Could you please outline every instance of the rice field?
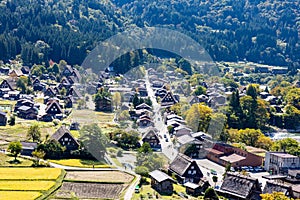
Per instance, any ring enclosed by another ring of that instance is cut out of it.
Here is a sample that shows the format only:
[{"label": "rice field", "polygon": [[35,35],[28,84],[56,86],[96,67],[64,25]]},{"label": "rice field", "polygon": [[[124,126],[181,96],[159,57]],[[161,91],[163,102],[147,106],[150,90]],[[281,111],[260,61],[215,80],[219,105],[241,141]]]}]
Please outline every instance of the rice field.
[{"label": "rice field", "polygon": [[55,168],[0,168],[0,181],[3,180],[55,180],[59,177],[61,173],[61,169]]},{"label": "rice field", "polygon": [[43,194],[39,192],[32,192],[16,191],[0,191],[0,199],[3,200],[15,200],[19,199],[26,200],[33,200],[41,196]]},{"label": "rice field", "polygon": [[39,198],[43,198],[49,195],[56,188],[60,186],[63,178],[64,173],[61,169],[53,168],[19,168],[13,167],[15,168],[0,168],[0,200],[12,200],[16,199],[29,200],[33,200]]},{"label": "rice field", "polygon": [[0,181],[0,190],[20,191],[43,191],[48,190],[56,184],[56,182],[54,181]]}]

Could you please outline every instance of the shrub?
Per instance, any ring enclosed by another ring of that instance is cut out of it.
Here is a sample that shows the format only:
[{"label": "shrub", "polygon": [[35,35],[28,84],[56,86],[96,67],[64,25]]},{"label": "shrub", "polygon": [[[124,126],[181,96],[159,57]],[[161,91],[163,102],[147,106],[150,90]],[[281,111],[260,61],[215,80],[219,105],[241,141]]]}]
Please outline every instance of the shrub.
[{"label": "shrub", "polygon": [[136,173],[142,176],[147,177],[148,177],[149,173],[149,169],[147,167],[143,166],[139,166],[135,168],[135,173]]}]

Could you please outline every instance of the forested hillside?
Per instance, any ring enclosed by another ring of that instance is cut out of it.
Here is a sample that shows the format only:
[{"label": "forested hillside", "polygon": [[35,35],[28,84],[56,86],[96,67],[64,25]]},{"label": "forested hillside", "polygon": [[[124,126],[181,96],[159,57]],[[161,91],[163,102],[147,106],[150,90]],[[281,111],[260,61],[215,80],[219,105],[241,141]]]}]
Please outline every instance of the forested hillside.
[{"label": "forested hillside", "polygon": [[24,63],[29,64],[45,62],[50,59],[56,61],[63,59],[72,64],[81,64],[87,53],[100,41],[130,26],[161,26],[178,30],[189,35],[198,41],[204,46],[215,60],[234,61],[245,60],[275,65],[290,66],[299,66],[300,56],[300,42],[299,38],[300,22],[300,16],[299,1],[289,0],[284,1],[278,0],[268,0],[264,1],[254,0],[245,0],[241,1],[231,0],[222,1],[216,0],[209,1],[205,0],[141,0],[137,1],[123,0],[108,0],[104,1],[96,0],[85,1],[81,0],[9,0],[1,2],[0,11],[0,59],[7,60],[21,54]]}]

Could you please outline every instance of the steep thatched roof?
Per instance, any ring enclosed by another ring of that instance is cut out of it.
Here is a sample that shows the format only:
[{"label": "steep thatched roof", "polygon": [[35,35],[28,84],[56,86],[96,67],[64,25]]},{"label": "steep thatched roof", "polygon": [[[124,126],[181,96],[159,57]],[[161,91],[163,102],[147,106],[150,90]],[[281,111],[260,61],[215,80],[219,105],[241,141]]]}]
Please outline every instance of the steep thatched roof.
[{"label": "steep thatched roof", "polygon": [[258,181],[259,180],[254,178],[246,176],[236,173],[227,172],[223,182],[219,191],[222,193],[224,193],[240,198],[247,199],[251,197],[251,199],[260,199],[259,194],[261,193],[261,189]]}]

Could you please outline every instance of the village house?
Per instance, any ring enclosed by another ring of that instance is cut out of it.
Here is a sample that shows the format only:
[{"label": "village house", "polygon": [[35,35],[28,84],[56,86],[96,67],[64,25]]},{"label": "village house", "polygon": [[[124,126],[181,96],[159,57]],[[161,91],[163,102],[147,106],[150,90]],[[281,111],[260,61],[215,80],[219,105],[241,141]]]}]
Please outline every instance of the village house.
[{"label": "village house", "polygon": [[179,152],[183,152],[183,153],[191,158],[197,159],[200,158],[200,153],[202,153],[203,147],[203,142],[195,138],[194,138],[190,135],[183,135],[177,138],[176,139],[177,143],[176,144],[177,149],[178,147]]},{"label": "village house", "polygon": [[70,65],[66,65],[63,70],[61,74],[63,74],[61,75],[67,77],[72,75],[73,71],[73,69]]},{"label": "village house", "polygon": [[0,126],[6,126],[7,122],[7,114],[4,112],[0,111]]},{"label": "village house", "polygon": [[261,199],[260,195],[262,192],[262,190],[259,182],[258,179],[247,176],[242,175],[237,173],[227,172],[224,178],[223,182],[221,186],[217,191],[219,194],[225,197],[230,199],[241,200],[259,200]]},{"label": "village house", "polygon": [[291,185],[288,185],[272,181],[266,181],[266,182],[265,186],[263,190],[263,194],[269,193],[270,194],[274,192],[282,192],[285,196],[290,197],[292,197],[292,189]]},{"label": "village house", "polygon": [[176,181],[166,174],[165,173],[158,170],[157,170],[150,172],[149,175],[151,179],[151,187],[159,193],[161,194],[168,195],[172,195],[173,191],[173,183],[176,183]]},{"label": "village house", "polygon": [[169,166],[168,171],[169,175],[170,174],[174,173],[178,182],[182,184],[187,183],[185,182],[199,183],[200,179],[203,178],[203,175],[196,161],[187,156],[183,154],[179,153]]},{"label": "village house", "polygon": [[151,110],[152,109],[151,106],[147,105],[149,104],[143,103],[141,104],[137,106],[136,105],[136,110],[146,109],[147,110]]},{"label": "village house", "polygon": [[267,152],[266,154],[265,161],[265,165],[264,167],[266,171],[272,171],[272,174],[287,174],[289,168],[290,169],[295,169],[300,168],[300,157],[292,155],[287,153],[281,152]]},{"label": "village house", "polygon": [[67,96],[71,96],[76,100],[83,98],[82,94],[74,87],[70,87],[72,88],[69,88],[66,94]]},{"label": "village house", "polygon": [[14,84],[11,80],[5,79],[7,80],[3,80],[0,85],[0,88],[3,89],[8,89],[8,91],[12,91],[16,89],[16,87],[15,82]]},{"label": "village house", "polygon": [[15,81],[20,77],[24,75],[22,71],[19,69],[14,69],[10,71],[9,74],[8,74],[11,79]]},{"label": "village house", "polygon": [[51,139],[53,139],[59,142],[62,146],[66,147],[66,153],[70,153],[70,151],[78,149],[80,145],[77,140],[73,137],[69,130],[69,129],[66,128],[66,126],[61,126],[51,137]]},{"label": "village house", "polygon": [[50,100],[47,102],[47,106],[45,110],[46,114],[47,114],[54,117],[55,118],[57,118],[57,115],[59,115],[63,114],[62,108],[61,105],[60,105],[58,100],[52,99],[54,100]]},{"label": "village house", "polygon": [[56,92],[54,89],[55,88],[49,87],[45,90],[44,94],[45,98],[47,96],[51,97],[55,97],[57,93]]},{"label": "village house", "polygon": [[187,135],[192,133],[192,130],[189,128],[183,125],[182,126],[176,127],[174,128],[174,132],[173,134],[177,137],[179,137],[183,135]]},{"label": "village house", "polygon": [[199,183],[195,184],[195,183],[188,182],[184,183],[184,187],[186,188],[186,192],[188,195],[197,196],[202,195],[206,190],[206,189],[210,187],[210,185],[207,179],[203,178],[202,178]]},{"label": "village house", "polygon": [[152,129],[150,130],[143,135],[141,140],[142,140],[143,143],[147,142],[148,143],[149,143],[151,148],[154,150],[161,150],[161,145],[158,134],[156,131],[157,130]]},{"label": "village house", "polygon": [[167,90],[165,89],[159,88],[161,89],[157,89],[155,92],[155,96],[158,97],[162,98],[167,94]]},{"label": "village house", "polygon": [[27,66],[22,66],[20,70],[21,70],[23,74],[28,74],[26,75],[30,74],[31,71],[29,67]]},{"label": "village house", "polygon": [[30,156],[32,156],[32,153],[35,149],[36,151],[37,145],[37,143],[35,142],[21,142],[22,146],[21,155]]},{"label": "village house", "polygon": [[300,184],[300,168],[296,169],[289,169],[288,172],[287,176],[285,180],[287,182],[294,184]]},{"label": "village house", "polygon": [[161,100],[161,106],[164,107],[170,107],[175,104],[178,103],[178,102],[171,92],[167,92],[167,93]]},{"label": "village house", "polygon": [[137,121],[138,126],[141,127],[145,127],[154,126],[154,124],[150,117],[146,115],[142,115]]},{"label": "village house", "polygon": [[251,166],[261,166],[263,162],[263,157],[236,147],[232,146],[228,144],[218,142],[217,141],[212,148],[206,148],[207,154],[207,158],[212,161],[217,163],[223,166],[225,166],[230,163],[232,167]]},{"label": "village house", "polygon": [[25,119],[37,119],[38,113],[38,108],[34,107],[31,107],[23,105],[24,106],[20,106],[15,112],[16,112],[18,117]]},{"label": "village house", "polygon": [[99,108],[98,109],[97,111],[111,112],[113,109],[112,103],[111,99],[107,97],[103,97],[101,100],[97,101],[97,104],[99,105],[95,106]]}]

